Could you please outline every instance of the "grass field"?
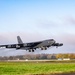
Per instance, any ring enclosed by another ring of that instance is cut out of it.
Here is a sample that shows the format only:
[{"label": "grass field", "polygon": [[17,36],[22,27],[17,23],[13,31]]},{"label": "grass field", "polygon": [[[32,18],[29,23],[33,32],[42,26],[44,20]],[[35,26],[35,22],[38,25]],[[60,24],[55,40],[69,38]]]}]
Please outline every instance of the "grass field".
[{"label": "grass field", "polygon": [[64,63],[59,61],[58,62],[54,61],[56,62],[0,62],[0,75],[27,75],[36,74],[34,75],[39,74],[43,74],[41,75],[45,74],[43,75],[47,74],[51,75],[49,74],[53,75],[51,74],[62,73],[70,73],[74,72],[75,74],[75,62],[73,61],[74,62],[70,61],[66,62],[66,60]]}]

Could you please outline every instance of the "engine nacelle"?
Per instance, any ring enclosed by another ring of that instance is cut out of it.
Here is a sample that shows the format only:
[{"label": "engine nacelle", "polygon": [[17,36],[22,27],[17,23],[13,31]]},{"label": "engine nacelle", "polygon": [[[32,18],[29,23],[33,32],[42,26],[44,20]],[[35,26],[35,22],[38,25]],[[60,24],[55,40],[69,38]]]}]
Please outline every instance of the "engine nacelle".
[{"label": "engine nacelle", "polygon": [[6,48],[12,48],[12,46],[11,45],[7,45]]},{"label": "engine nacelle", "polygon": [[54,43],[53,46],[62,46],[64,44],[60,43]]},{"label": "engine nacelle", "polygon": [[16,45],[16,49],[20,49],[20,46],[18,45]]}]

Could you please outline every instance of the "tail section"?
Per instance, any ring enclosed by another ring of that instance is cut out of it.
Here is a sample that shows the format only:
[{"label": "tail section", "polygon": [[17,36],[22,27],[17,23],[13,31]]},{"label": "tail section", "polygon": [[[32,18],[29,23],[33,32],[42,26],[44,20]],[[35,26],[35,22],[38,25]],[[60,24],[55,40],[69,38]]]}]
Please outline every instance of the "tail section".
[{"label": "tail section", "polygon": [[21,36],[17,36],[18,44],[22,44],[23,43],[20,37]]}]

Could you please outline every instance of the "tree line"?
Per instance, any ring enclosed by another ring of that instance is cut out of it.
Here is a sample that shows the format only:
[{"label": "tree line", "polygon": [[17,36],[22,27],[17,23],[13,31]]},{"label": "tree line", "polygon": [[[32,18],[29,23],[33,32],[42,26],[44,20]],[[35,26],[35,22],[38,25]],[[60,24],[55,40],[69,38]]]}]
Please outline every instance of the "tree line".
[{"label": "tree line", "polygon": [[75,54],[73,53],[69,53],[71,54],[68,53],[66,54],[29,54],[23,55],[11,56],[0,56],[0,60],[28,60],[26,59],[31,60],[38,60],[49,59],[47,60],[56,59],[63,59],[67,58],[71,59],[75,59]]}]

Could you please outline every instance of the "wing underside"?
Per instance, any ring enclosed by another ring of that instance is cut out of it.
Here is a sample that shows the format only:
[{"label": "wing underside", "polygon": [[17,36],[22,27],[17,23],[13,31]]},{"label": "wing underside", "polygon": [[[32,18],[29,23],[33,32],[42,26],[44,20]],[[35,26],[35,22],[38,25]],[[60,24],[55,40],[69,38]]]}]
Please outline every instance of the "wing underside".
[{"label": "wing underside", "polygon": [[0,47],[11,48],[13,48],[20,49],[24,47],[25,48],[33,49],[34,47],[41,43],[42,42],[36,42],[32,43],[26,43],[18,44],[14,44],[4,45],[0,45]]}]

